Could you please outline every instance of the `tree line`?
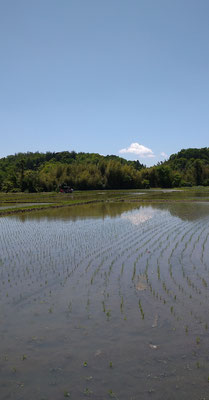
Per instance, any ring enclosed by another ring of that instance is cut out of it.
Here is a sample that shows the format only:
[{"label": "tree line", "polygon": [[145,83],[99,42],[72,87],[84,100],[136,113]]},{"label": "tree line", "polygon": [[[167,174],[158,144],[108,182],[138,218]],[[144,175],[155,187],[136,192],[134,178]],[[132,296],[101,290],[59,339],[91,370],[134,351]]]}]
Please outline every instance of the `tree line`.
[{"label": "tree line", "polygon": [[0,190],[4,192],[16,192],[20,191],[25,192],[57,191],[63,185],[67,185],[77,190],[94,189],[131,189],[155,187],[170,188],[175,187],[201,185],[209,186],[209,148],[193,149],[182,150],[178,153],[170,156],[169,160],[149,168],[137,161],[128,161],[120,157],[113,155],[104,156],[94,153],[77,153],[74,151],[40,153],[36,152],[20,153],[0,159]]}]

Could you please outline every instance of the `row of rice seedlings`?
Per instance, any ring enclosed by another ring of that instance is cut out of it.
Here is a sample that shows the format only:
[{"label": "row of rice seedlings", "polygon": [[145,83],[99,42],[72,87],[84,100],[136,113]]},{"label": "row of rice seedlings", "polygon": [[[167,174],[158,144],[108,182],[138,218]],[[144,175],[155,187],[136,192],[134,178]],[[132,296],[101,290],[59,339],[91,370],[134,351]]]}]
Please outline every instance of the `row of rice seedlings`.
[{"label": "row of rice seedlings", "polygon": [[[191,249],[189,249],[189,253],[191,257],[192,257],[196,247],[199,242],[202,235],[206,228],[207,227],[202,227],[202,224],[199,222],[195,223],[197,224],[192,224],[191,229],[187,233],[188,235],[191,231],[192,232],[187,240],[185,240],[184,248],[182,250],[181,256],[183,259],[184,253],[187,249],[187,246],[190,245]],[[197,238],[196,240],[192,240],[196,234]]]},{"label": "row of rice seedlings", "polygon": [[[147,258],[145,271],[144,272],[145,277],[146,275],[147,282],[149,281],[148,276],[148,270],[150,255]],[[136,260],[134,263],[132,278],[132,280],[134,280],[136,275]],[[150,289],[152,292],[154,296],[155,296],[161,300],[162,300],[161,297],[158,293],[155,293],[155,290],[152,291],[151,284],[149,284]],[[156,246],[157,244],[155,240]],[[162,237],[164,236],[162,235],[161,235]],[[163,302],[166,303],[166,301]],[[167,245],[166,246],[167,248]],[[159,269],[158,270],[159,272]]]},{"label": "row of rice seedlings", "polygon": [[[209,267],[207,263],[206,265],[206,262],[207,260],[208,262],[208,254],[206,249],[208,248],[209,244],[207,244],[209,237],[209,233],[208,231],[207,235],[206,235],[202,245],[201,260],[202,264],[205,266],[205,270],[208,270]],[[204,259],[205,257],[206,259],[206,260],[205,262]],[[209,227],[208,228],[209,230]]]},{"label": "row of rice seedlings", "polygon": [[[148,269],[149,261],[148,260],[151,259],[151,255],[148,255],[147,263],[147,270],[146,271],[148,275]],[[136,268],[135,269],[135,274],[134,274],[136,277]],[[82,251],[80,254],[80,258],[82,255]],[[76,265],[76,269],[78,266],[78,262]],[[144,249],[144,254],[146,251],[146,249]],[[119,253],[119,255],[118,258],[120,255]],[[26,272],[28,273],[27,270]],[[134,244],[135,246],[135,243]],[[157,246],[157,243],[156,244]],[[105,263],[106,265],[106,262]],[[111,266],[111,263],[110,264]],[[136,267],[136,264],[135,266]]]},{"label": "row of rice seedlings", "polygon": [[[133,239],[132,237],[134,232],[134,237],[136,237],[136,231],[132,232],[131,231],[131,235],[126,233],[126,246],[124,250],[124,238],[123,236],[121,241],[121,236],[117,235],[117,237],[119,240],[116,244],[116,246],[114,244],[114,248],[116,247],[117,249],[117,256],[116,256],[114,261],[111,261],[111,264],[109,268],[109,275],[110,273],[113,265],[117,260],[117,259],[123,255],[131,246],[128,249],[128,245],[129,241],[133,246]],[[115,251],[113,252],[111,252],[112,245],[111,248],[108,248],[109,257],[110,257],[114,254],[115,256]],[[89,270],[90,264],[89,262],[88,267],[86,270],[86,272],[88,268]],[[123,252],[121,254],[120,252],[123,248]],[[101,253],[104,254],[104,251]],[[97,257],[98,259],[98,256]],[[92,262],[91,263],[92,265]]]},{"label": "row of rice seedlings", "polygon": [[[151,282],[153,282],[155,283],[155,278],[154,278],[156,270],[152,270],[152,272],[151,276],[149,275],[148,270],[149,265],[151,261],[151,258],[153,254],[156,254],[156,251],[159,251],[158,247],[157,249],[157,244],[155,241],[156,245],[156,248],[152,249],[152,251],[148,257],[147,256],[146,265],[144,272],[143,272],[146,278],[148,284],[149,283],[150,290],[152,291],[154,295],[155,295],[155,289],[152,290],[152,284],[150,283]],[[159,260],[160,258],[158,256],[157,261],[157,270],[158,280],[160,280],[160,273]],[[165,248],[167,248],[169,246],[166,244]],[[162,249],[161,252],[162,255],[164,249]],[[158,293],[157,292],[156,297],[158,297]],[[134,275],[135,273],[135,268],[134,270]],[[163,238],[163,235],[160,236]],[[152,280],[150,282],[149,281],[150,279]],[[161,297],[159,294],[159,298]],[[167,237],[168,239],[168,234]],[[162,242],[161,245],[162,247]]]},{"label": "row of rice seedlings", "polygon": [[[171,279],[172,277],[172,266],[170,262],[169,268],[169,272]],[[159,259],[158,257],[157,263],[158,279],[160,278],[159,273]],[[163,286],[164,286],[164,291],[165,289],[167,293],[169,293],[167,288],[165,287],[165,283]],[[173,295],[172,293],[173,298],[176,300],[176,295]],[[171,308],[171,312],[173,313],[174,312],[173,308]],[[153,290],[153,294],[155,295],[155,290]],[[158,294],[155,296],[158,297]],[[182,288],[181,288],[182,290],[184,289]],[[175,283],[177,283],[176,281]],[[173,307],[172,305],[171,307]],[[176,247],[177,249],[177,246]],[[161,253],[162,255],[162,252]]]},{"label": "row of rice seedlings", "polygon": [[[111,246],[106,247],[104,248],[103,246],[103,250],[96,254],[96,251],[94,258],[91,259],[88,264],[86,268],[85,267],[85,272],[87,272],[93,262],[97,260],[96,259],[101,257],[107,253],[107,251],[109,255],[110,254],[112,249],[113,249],[113,242],[111,239]],[[120,235],[119,240],[117,242],[117,247],[119,247],[121,243],[123,243],[125,238],[126,238],[126,242],[133,239],[129,237],[134,233],[132,232],[130,233],[126,231],[126,233],[122,235]],[[128,233],[128,237],[127,239],[127,235]],[[117,237],[119,236],[118,234]],[[82,272],[82,274],[81,277],[83,274]]]},{"label": "row of rice seedlings", "polygon": [[[111,310],[109,307],[109,305],[105,305],[105,312],[104,310],[107,319],[110,319],[111,314]],[[147,274],[149,274],[150,268],[148,268],[150,265],[154,256],[153,255],[152,259],[150,255],[148,255],[147,260]],[[120,301],[120,306],[123,310],[124,308],[124,298],[123,294],[121,294]],[[169,308],[170,306],[170,313],[175,316],[175,308],[172,306],[168,305]],[[153,295],[156,299],[160,297],[159,296],[158,292],[154,292],[154,290],[152,290]],[[141,316],[144,315],[144,311],[141,304],[141,309],[139,306],[140,310]],[[151,273],[149,278],[153,280],[152,275]],[[119,273],[121,273],[121,269],[120,267]],[[158,265],[160,265],[160,258],[159,261]],[[90,308],[90,304],[91,303],[87,304]],[[123,269],[123,274],[124,272],[124,267]],[[122,307],[121,305],[122,302]],[[142,312],[141,311],[142,308]],[[141,313],[143,312],[143,314]],[[112,255],[111,256],[112,258]],[[105,262],[106,264],[106,261]],[[108,271],[108,268],[107,269]],[[127,271],[127,268],[126,269]]]},{"label": "row of rice seedlings", "polygon": [[[171,262],[172,257],[176,255],[174,254],[179,252],[178,251],[179,244],[181,241],[180,237],[179,236],[182,230],[182,229],[179,229],[177,233],[173,239],[171,251],[168,257],[168,264],[169,268],[168,269],[170,277],[177,289],[178,289],[182,292],[184,292],[184,288],[179,285],[177,280],[174,278],[173,273],[173,265]],[[175,294],[174,299],[176,299],[177,295],[176,296]],[[185,227],[183,227],[183,230],[184,230]],[[185,236],[185,233],[184,234]],[[175,269],[176,271],[176,268]]]},{"label": "row of rice seedlings", "polygon": [[[163,256],[163,253],[168,249],[169,245],[170,242],[167,243],[162,236],[164,246],[162,246],[162,241],[161,244],[161,250],[159,256],[158,256],[156,261],[157,271],[154,267],[154,270],[152,272],[152,276],[154,273],[154,276],[152,280],[155,280],[155,275],[157,272],[157,277],[159,281],[160,279],[160,270],[159,263],[160,265],[160,260]],[[151,252],[149,257],[150,261],[154,253],[155,255],[160,249],[159,250],[156,242],[156,247],[152,249],[152,252]],[[147,275],[148,271],[148,259],[147,262],[145,272]],[[170,235],[167,235],[167,240],[169,236]],[[155,263],[154,264],[155,266]]]},{"label": "row of rice seedlings", "polygon": [[[158,246],[157,244],[156,248],[153,248],[153,245],[158,243],[158,239],[156,239],[156,236],[155,234],[154,236],[156,240],[155,241],[154,243],[149,243],[149,241],[146,242],[146,245],[149,244],[149,247],[152,251],[151,252],[146,248],[140,253],[139,254],[135,260],[134,264],[135,263],[138,263],[141,257],[142,258],[144,256],[145,252],[149,254],[150,254],[149,257],[150,259],[152,255],[153,252],[154,254],[154,252],[159,250]],[[160,238],[164,238],[163,237],[164,232],[162,233],[161,234]],[[172,233],[172,228],[173,227],[169,228]],[[161,251],[162,254],[163,250],[163,248]],[[141,248],[144,246],[140,246]],[[166,248],[168,245],[167,243]],[[167,228],[166,231],[167,233]],[[162,243],[161,244],[162,246]]]},{"label": "row of rice seedlings", "polygon": [[[153,254],[155,252],[155,248],[153,249],[153,244],[156,244],[156,250],[160,250],[158,248],[158,242],[164,235],[164,230],[162,234],[162,229],[160,229],[160,235],[156,237],[156,233],[154,233],[154,235],[150,237],[146,241],[142,243],[143,244],[136,249],[136,250],[143,249],[143,251],[141,251],[135,259],[134,264],[132,277],[132,281],[135,279],[136,273],[139,273],[138,269],[136,272],[136,270],[137,263],[140,268],[141,261],[139,265],[139,259],[146,255],[147,259],[146,263],[146,267],[144,273],[146,276],[148,270],[149,260],[152,256],[152,252]],[[149,245],[149,248],[153,250],[151,251],[148,251],[147,247],[145,246]],[[165,224],[165,232],[167,232],[167,227]],[[151,240],[153,239],[154,241]]]},{"label": "row of rice seedlings", "polygon": [[[188,285],[192,287],[194,289],[195,289],[197,294],[200,295],[202,294],[200,293],[202,293],[200,289],[198,289],[196,285],[196,288],[195,285],[188,276],[186,276],[185,270],[182,262],[181,259],[179,260],[182,266],[183,277],[187,280]],[[190,292],[189,298],[192,299],[192,295]],[[190,237],[190,241],[192,236],[193,237],[195,235],[191,235]],[[179,286],[182,290],[183,293],[183,287],[180,287],[180,285]],[[185,247],[184,248],[185,250]],[[204,285],[204,282],[203,283]]]},{"label": "row of rice seedlings", "polygon": [[[131,245],[128,249],[124,249],[121,255],[122,257],[125,253],[127,261],[132,255],[132,252],[130,252],[127,256],[127,251],[130,251],[133,247],[135,250],[135,252],[137,252],[142,248],[146,246],[154,237],[155,239],[159,230],[160,234],[162,231],[162,227],[161,225],[161,230],[159,229],[159,225],[151,223],[151,221],[148,227],[147,225],[149,222],[149,221],[146,222],[146,230],[144,229],[140,229],[141,233],[140,237],[137,235],[135,239],[137,240],[133,241],[132,241]],[[140,247],[139,245],[136,249],[136,247],[140,242]],[[167,223],[165,221],[164,225],[166,226]],[[140,238],[141,236],[142,240],[140,240]]]},{"label": "row of rice seedlings", "polygon": [[[181,242],[180,238],[179,241],[179,242],[177,242],[175,246],[174,246],[170,255],[168,259],[169,266],[171,263],[170,261],[174,253],[175,251],[176,253],[177,246],[180,241]],[[183,278],[185,274],[185,273],[183,270]],[[185,234],[184,235],[185,237]],[[171,272],[171,269],[170,270]]]},{"label": "row of rice seedlings", "polygon": [[[41,277],[40,278],[41,281],[40,286],[44,286],[42,282],[44,278],[45,279],[44,283],[47,284],[48,280],[48,274],[42,263],[40,268],[38,271],[37,277]],[[51,265],[53,273],[56,273],[57,265],[56,261],[53,266],[53,257],[52,260],[47,260],[47,266],[48,268],[50,264]],[[63,257],[61,257],[61,263],[59,262],[62,266],[67,264],[65,263],[69,262],[69,253],[67,253],[66,260],[63,260]],[[25,284],[26,273],[23,269],[23,278],[21,279],[20,275],[18,275],[19,283],[22,281]],[[75,271],[78,266],[80,264],[75,262],[76,261],[78,260],[78,256],[76,259],[74,258],[74,269]],[[29,274],[29,279],[33,284],[31,273],[30,275],[29,273],[29,268],[27,265],[26,270],[27,274]],[[62,274],[60,270],[60,264],[59,267],[57,277],[58,278],[62,279]],[[68,272],[68,276],[72,274],[69,272],[69,268],[64,268],[62,272],[64,272],[64,270]],[[33,273],[34,271],[34,260],[30,261],[31,265],[33,262]],[[58,254],[59,257],[61,253],[62,255],[62,251]],[[46,253],[45,255],[44,253],[43,258],[44,260]],[[66,281],[67,277],[66,278],[65,276],[64,281]],[[21,266],[21,272],[22,270],[22,264]],[[61,246],[62,249],[65,247]],[[39,248],[39,252],[40,254],[40,250]],[[81,253],[79,253],[80,255],[81,257]],[[18,262],[18,266],[19,268],[19,264]],[[4,283],[4,279],[2,279],[3,281]]]},{"label": "row of rice seedlings", "polygon": [[[124,251],[124,245],[123,247],[123,251],[121,255],[120,250],[120,248],[117,249],[117,253],[118,253],[116,257],[112,260],[109,266],[108,272],[107,273],[109,277],[112,270],[113,266],[118,259],[122,256],[124,252],[128,252],[126,251],[130,249],[126,247]],[[134,246],[132,242],[132,246],[130,247],[133,247]],[[96,271],[98,272],[98,267]],[[126,242],[127,244],[127,241]],[[94,273],[95,275],[95,272]],[[106,276],[107,278],[107,275]]]},{"label": "row of rice seedlings", "polygon": [[[202,236],[204,232],[208,230],[208,226],[206,225],[200,232],[199,234],[198,231],[199,230],[194,230],[194,231],[193,235],[197,235],[197,238],[196,239],[192,241],[192,248],[190,252],[190,259],[194,258],[193,257],[193,253],[194,253],[199,242],[201,237]],[[198,233],[198,235],[196,234]],[[191,243],[191,240],[190,241]]]},{"label": "row of rice seedlings", "polygon": [[[111,270],[111,264],[109,268],[109,274]],[[153,236],[156,238],[156,235]]]},{"label": "row of rice seedlings", "polygon": [[[110,264],[106,274],[104,274],[105,279],[106,281],[106,285],[107,283],[108,275],[109,277],[112,270],[112,268],[115,262],[119,260],[120,256],[120,252],[119,255],[116,256],[115,259],[112,260]],[[93,283],[94,279],[94,278],[99,271],[101,266],[103,266],[104,262],[101,262],[103,263],[95,268],[95,269],[92,276],[93,280],[90,282]],[[107,264],[107,257],[105,261],[105,267]],[[123,264],[123,270],[124,268],[124,262]]]},{"label": "row of rice seedlings", "polygon": [[[104,262],[104,260],[106,265],[107,263],[107,257],[106,255],[105,260],[104,259],[102,261],[94,270],[91,281],[91,283],[92,285],[95,277],[99,272],[101,267],[103,266]],[[119,256],[118,256],[113,260],[112,260],[109,268],[108,275],[109,275],[113,265],[117,260]],[[108,312],[107,316],[109,316],[110,311],[108,309],[107,314]],[[113,255],[111,252],[110,257]]]}]

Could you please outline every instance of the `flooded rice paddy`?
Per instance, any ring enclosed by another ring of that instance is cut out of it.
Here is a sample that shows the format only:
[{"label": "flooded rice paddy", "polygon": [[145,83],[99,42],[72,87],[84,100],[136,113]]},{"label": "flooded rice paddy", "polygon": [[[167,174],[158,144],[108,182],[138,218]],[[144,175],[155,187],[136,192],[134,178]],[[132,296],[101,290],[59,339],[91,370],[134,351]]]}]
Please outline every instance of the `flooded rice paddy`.
[{"label": "flooded rice paddy", "polygon": [[209,399],[209,203],[183,203],[139,205],[128,203],[96,204],[44,211],[0,218],[0,400],[12,399],[19,400],[59,400],[66,398],[78,400],[88,398],[98,400],[112,399],[128,400],[151,399],[155,400],[168,399]]},{"label": "flooded rice paddy", "polygon": [[[0,210],[2,210],[14,208],[20,208],[24,207],[28,206],[26,207],[37,205],[37,203],[32,203],[26,202],[28,203],[6,203],[6,206],[5,203],[0,203]],[[40,203],[39,201],[38,205],[40,206],[41,205],[47,205],[52,203]]]}]

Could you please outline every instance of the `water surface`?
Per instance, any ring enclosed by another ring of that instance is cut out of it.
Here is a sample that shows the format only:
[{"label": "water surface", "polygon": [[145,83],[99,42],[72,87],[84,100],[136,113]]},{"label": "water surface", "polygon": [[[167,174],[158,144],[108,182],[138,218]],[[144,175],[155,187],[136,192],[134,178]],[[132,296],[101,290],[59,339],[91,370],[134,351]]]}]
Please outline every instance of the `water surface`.
[{"label": "water surface", "polygon": [[197,399],[208,398],[209,325],[208,302],[209,267],[209,203],[185,203],[152,204],[143,206],[127,203],[96,204],[58,209],[0,218],[0,342],[0,387],[1,399],[62,399],[69,396],[73,399],[134,399]]},{"label": "water surface", "polygon": [[9,203],[0,203],[0,210],[3,210],[12,208],[16,208],[27,207],[37,205],[47,205],[52,203],[40,203],[42,202],[34,203],[27,202],[25,203],[11,203],[7,202]]}]

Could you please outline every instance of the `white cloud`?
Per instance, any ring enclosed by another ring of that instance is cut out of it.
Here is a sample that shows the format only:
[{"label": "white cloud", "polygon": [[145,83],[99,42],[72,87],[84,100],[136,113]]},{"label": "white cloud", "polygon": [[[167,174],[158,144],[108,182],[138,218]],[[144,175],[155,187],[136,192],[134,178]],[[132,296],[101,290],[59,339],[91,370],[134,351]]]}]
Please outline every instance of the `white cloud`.
[{"label": "white cloud", "polygon": [[155,156],[152,150],[144,146],[139,144],[140,143],[133,143],[127,148],[126,148],[119,150],[119,153],[123,154],[128,153],[134,154],[140,156],[138,157],[147,158],[155,157]]},{"label": "white cloud", "polygon": [[165,152],[161,152],[160,154],[163,158],[167,158],[168,156]]}]

